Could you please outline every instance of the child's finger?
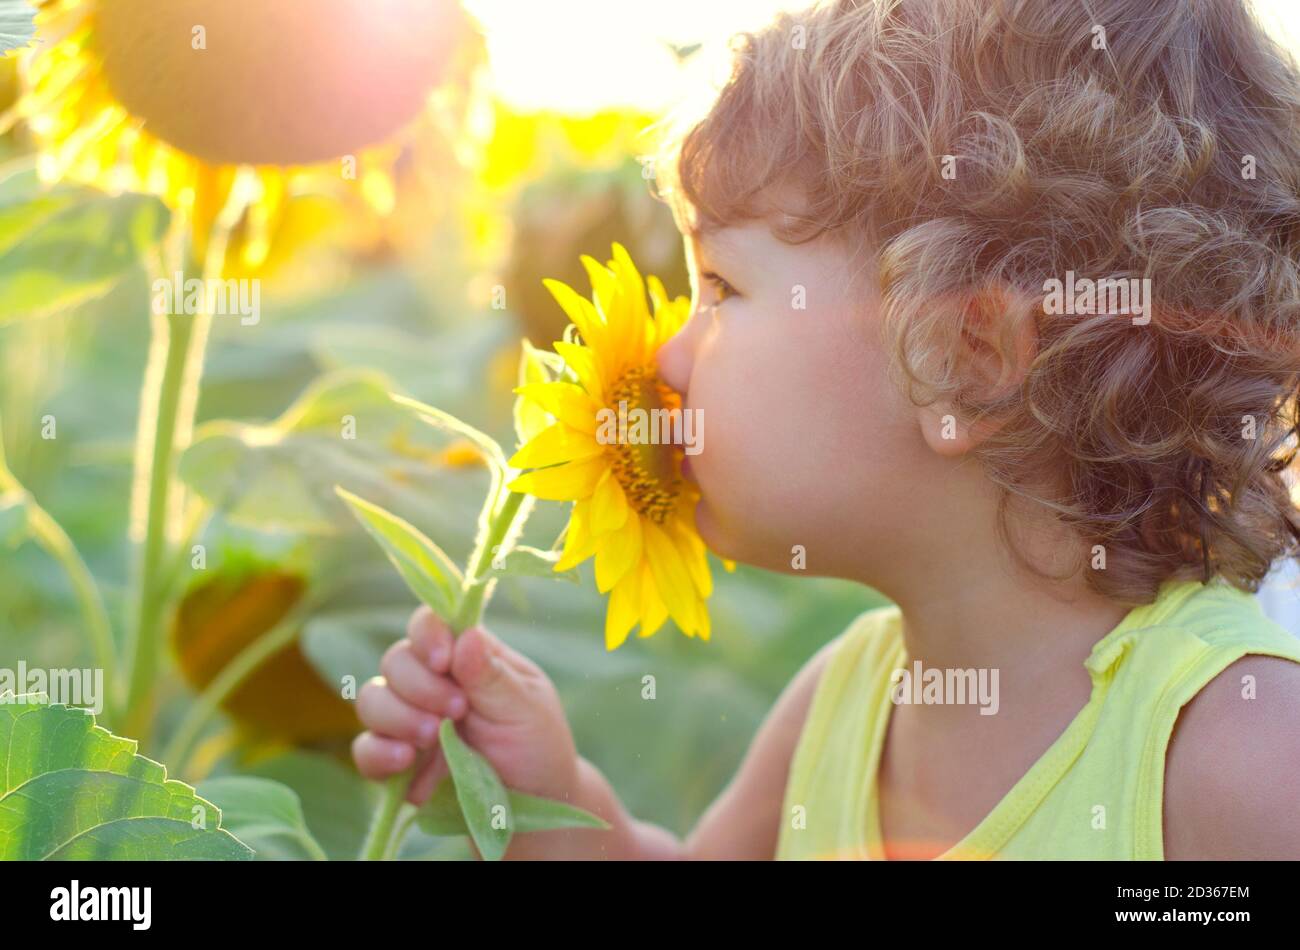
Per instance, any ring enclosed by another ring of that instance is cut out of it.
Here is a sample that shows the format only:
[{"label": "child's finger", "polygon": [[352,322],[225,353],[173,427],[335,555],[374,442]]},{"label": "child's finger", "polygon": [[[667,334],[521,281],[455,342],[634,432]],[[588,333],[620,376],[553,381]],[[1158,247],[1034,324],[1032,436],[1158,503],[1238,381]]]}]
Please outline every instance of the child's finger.
[{"label": "child's finger", "polygon": [[405,770],[413,764],[416,758],[416,749],[412,744],[366,731],[358,735],[354,740],[352,746],[353,758],[361,775],[369,779],[381,779]]},{"label": "child's finger", "polygon": [[442,750],[439,748],[432,753],[432,757],[428,762],[421,766],[408,792],[407,800],[417,805],[421,805],[429,799],[436,787],[450,774]]},{"label": "child's finger", "polygon": [[453,718],[460,718],[468,708],[468,701],[462,692],[450,678],[433,673],[416,655],[414,645],[408,640],[401,640],[391,646],[382,659],[380,669],[389,686],[401,699],[425,711]]},{"label": "child's finger", "polygon": [[451,673],[457,683],[464,691],[473,709],[481,715],[497,721],[507,721],[527,714],[527,694],[524,674],[507,658],[508,648],[482,627],[472,627],[456,639]]},{"label": "child's finger", "polygon": [[382,677],[374,677],[363,686],[357,698],[356,711],[362,722],[372,731],[391,738],[406,740],[421,748],[432,748],[436,743],[440,717],[423,711],[397,696]]},{"label": "child's finger", "polygon": [[436,673],[445,673],[449,669],[454,638],[448,625],[427,606],[422,606],[414,612],[408,625],[407,638],[412,644],[420,660]]}]

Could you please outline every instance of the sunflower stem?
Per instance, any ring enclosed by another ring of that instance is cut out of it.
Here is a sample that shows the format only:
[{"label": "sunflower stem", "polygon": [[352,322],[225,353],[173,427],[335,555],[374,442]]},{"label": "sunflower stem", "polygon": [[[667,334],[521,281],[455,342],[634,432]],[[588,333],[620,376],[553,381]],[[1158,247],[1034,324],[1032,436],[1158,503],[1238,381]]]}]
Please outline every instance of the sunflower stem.
[{"label": "sunflower stem", "polygon": [[[489,522],[488,530],[482,533],[470,558],[465,573],[459,605],[449,624],[455,637],[480,622],[487,603],[491,580],[489,573],[498,547],[517,536],[532,507],[524,505],[527,495],[509,491]],[[360,853],[360,860],[384,860],[395,856],[410,822],[406,822],[395,832],[395,825],[418,767],[394,775],[385,781],[381,801]]]},{"label": "sunflower stem", "polygon": [[[151,343],[141,397],[131,507],[132,535],[140,539],[133,580],[134,635],[130,645],[129,676],[126,703],[126,734],[146,743],[153,725],[156,680],[162,646],[161,641],[169,598],[167,560],[178,535],[180,488],[174,475],[179,452],[188,445],[192,431],[211,314],[201,308],[197,314],[151,314]],[[213,254],[211,245],[203,269],[204,281],[219,271],[225,253]],[[182,247],[164,255],[170,262],[188,258]],[[180,268],[163,266],[163,273],[169,275]],[[183,226],[174,241],[183,242]],[[211,242],[224,250],[224,240]]]},{"label": "sunflower stem", "polygon": [[27,491],[8,467],[4,452],[3,437],[0,433],[0,493],[19,492],[24,499],[28,529],[36,542],[61,566],[73,589],[98,665],[102,670],[107,693],[99,722],[103,725],[115,725],[120,711],[120,686],[116,652],[111,623],[95,578],[64,529]]},{"label": "sunflower stem", "polygon": [[210,681],[187,711],[184,718],[171,738],[161,759],[173,773],[184,775],[195,743],[204,728],[223,702],[255,671],[264,663],[297,640],[305,619],[318,605],[310,598],[295,606],[274,626],[243,649]]},{"label": "sunflower stem", "polygon": [[489,573],[498,549],[508,537],[516,536],[519,526],[514,524],[527,496],[516,492],[507,492],[507,496],[490,522],[489,530],[481,537],[469,563],[469,569],[465,572],[462,597],[456,614],[450,625],[455,636],[479,622],[486,604],[487,592],[490,581]]}]

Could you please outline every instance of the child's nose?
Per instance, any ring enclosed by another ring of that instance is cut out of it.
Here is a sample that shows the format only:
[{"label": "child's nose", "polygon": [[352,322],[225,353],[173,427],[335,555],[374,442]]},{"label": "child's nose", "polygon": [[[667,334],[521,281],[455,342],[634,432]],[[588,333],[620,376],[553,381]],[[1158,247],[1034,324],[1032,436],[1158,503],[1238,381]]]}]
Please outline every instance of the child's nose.
[{"label": "child's nose", "polygon": [[656,354],[656,362],[660,379],[675,391],[684,395],[690,380],[693,358],[693,351],[691,336],[692,319],[664,344],[659,349]]}]

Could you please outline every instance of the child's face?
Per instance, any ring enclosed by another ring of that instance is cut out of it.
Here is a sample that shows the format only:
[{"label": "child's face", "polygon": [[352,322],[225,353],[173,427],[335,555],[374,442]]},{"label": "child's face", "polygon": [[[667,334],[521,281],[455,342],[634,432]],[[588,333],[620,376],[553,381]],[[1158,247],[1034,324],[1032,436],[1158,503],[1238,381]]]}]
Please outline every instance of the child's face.
[{"label": "child's face", "polygon": [[684,406],[698,414],[701,452],[686,459],[703,496],[696,518],[701,535],[716,553],[776,570],[797,568],[795,545],[803,546],[808,573],[861,578],[894,532],[914,519],[924,491],[917,481],[935,460],[919,433],[918,412],[888,378],[878,322],[878,292],[869,279],[851,279],[865,268],[840,243],[826,237],[798,246],[779,240],[762,221],[722,229],[686,240],[694,294],[692,315],[682,331],[660,350],[659,364],[662,380],[683,394]]}]

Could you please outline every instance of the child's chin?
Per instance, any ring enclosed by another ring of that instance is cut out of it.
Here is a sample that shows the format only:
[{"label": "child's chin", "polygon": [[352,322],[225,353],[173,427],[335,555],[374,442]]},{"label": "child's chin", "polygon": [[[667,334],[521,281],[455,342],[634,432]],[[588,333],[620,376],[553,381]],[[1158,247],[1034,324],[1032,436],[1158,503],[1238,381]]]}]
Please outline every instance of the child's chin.
[{"label": "child's chin", "polygon": [[742,563],[774,570],[780,570],[780,563],[767,564],[755,554],[763,549],[763,543],[757,539],[741,536],[735,532],[727,530],[722,520],[710,506],[706,500],[702,499],[697,504],[695,512],[696,529],[710,552],[717,557]]},{"label": "child's chin", "polygon": [[702,498],[697,503],[695,510],[695,521],[696,529],[710,551],[721,557],[728,558],[733,558],[731,540],[721,528],[716,517],[707,500]]}]

